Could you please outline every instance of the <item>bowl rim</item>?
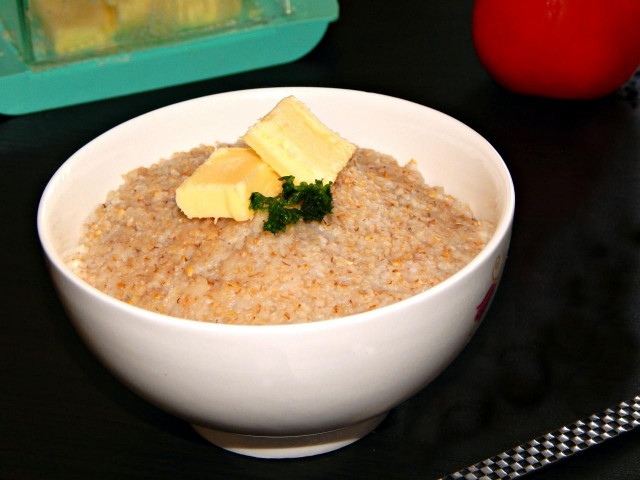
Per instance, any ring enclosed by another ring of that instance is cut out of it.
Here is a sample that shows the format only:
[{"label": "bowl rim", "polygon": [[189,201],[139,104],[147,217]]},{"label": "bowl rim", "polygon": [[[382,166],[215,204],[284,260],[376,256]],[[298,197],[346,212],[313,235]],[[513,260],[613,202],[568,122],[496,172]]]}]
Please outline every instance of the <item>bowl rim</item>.
[{"label": "bowl rim", "polygon": [[[481,135],[469,126],[445,113],[415,102],[384,94],[360,90],[328,87],[304,87],[292,86],[247,89],[218,93],[185,100],[154,109],[125,121],[107,130],[81,147],[62,163],[47,183],[38,204],[36,224],[39,239],[46,258],[65,278],[87,294],[135,318],[178,328],[188,328],[207,331],[219,330],[229,333],[260,335],[267,336],[274,334],[308,332],[312,333],[320,330],[338,328],[346,324],[360,323],[389,314],[427,298],[438,295],[442,291],[450,289],[494,253],[505,237],[510,234],[515,210],[515,191],[511,175],[502,157],[492,145]],[[73,159],[92,143],[118,129],[125,128],[129,124],[162,111],[216,97],[229,96],[245,96],[280,93],[286,96],[297,92],[320,93],[331,95],[364,95],[373,99],[403,103],[412,107],[430,110],[431,114],[453,123],[480,142],[495,161],[503,181],[507,186],[504,212],[500,217],[493,234],[483,249],[468,263],[455,273],[438,284],[424,291],[394,303],[368,311],[335,318],[292,324],[260,325],[232,324],[208,322],[173,316],[151,311],[122,301],[94,287],[74,273],[54,247],[49,232],[45,227],[46,223],[45,216],[47,204],[52,195],[57,183],[61,180]]]}]

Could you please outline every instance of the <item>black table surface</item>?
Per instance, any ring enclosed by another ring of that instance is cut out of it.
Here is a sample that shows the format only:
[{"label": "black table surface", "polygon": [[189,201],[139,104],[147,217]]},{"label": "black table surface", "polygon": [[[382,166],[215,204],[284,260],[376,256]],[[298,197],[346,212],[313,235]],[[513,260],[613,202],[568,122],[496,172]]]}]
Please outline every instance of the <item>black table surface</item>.
[{"label": "black table surface", "polygon": [[[0,354],[0,478],[156,478],[357,478],[434,479],[640,393],[640,112],[634,80],[615,94],[593,101],[563,101],[517,96],[501,88],[488,76],[475,55],[470,34],[471,1],[418,0],[399,2],[343,0],[339,22],[331,23],[325,37],[313,51],[294,63],[98,102],[15,117],[0,116],[0,204],[2,263]],[[347,88],[377,92],[407,99],[447,113],[478,131],[501,153],[513,176],[517,200],[511,248],[502,283],[481,328],[463,352],[431,385],[395,409],[375,431],[351,446],[323,455],[295,460],[259,460],[230,453],[205,442],[188,425],[138,398],[110,375],[83,345],[64,313],[49,280],[36,233],[35,216],[40,195],[51,175],[73,152],[109,128],[145,112],[186,99],[238,89],[292,85]],[[640,478],[640,432],[633,431],[534,474],[530,478],[623,479]]]}]

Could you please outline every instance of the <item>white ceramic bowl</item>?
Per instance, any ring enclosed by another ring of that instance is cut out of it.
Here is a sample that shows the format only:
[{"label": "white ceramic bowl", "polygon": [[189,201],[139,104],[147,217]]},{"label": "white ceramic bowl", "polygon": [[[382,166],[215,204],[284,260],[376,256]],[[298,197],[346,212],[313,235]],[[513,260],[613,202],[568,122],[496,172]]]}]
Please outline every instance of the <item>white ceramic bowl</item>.
[{"label": "white ceramic bowl", "polygon": [[[58,293],[77,331],[97,357],[127,386],[155,405],[193,424],[201,435],[225,449],[260,457],[296,457],[326,452],[351,443],[372,430],[390,410],[423,388],[452,361],[475,332],[494,292],[506,258],[514,209],[514,192],[510,175],[498,153],[477,133],[449,116],[404,100],[364,92],[321,88],[275,88],[234,92],[195,99],[150,112],[110,130],[85,146],[64,163],[45,188],[38,211],[38,232]],[[468,203],[477,217],[494,221],[498,229],[482,252],[460,272],[428,291],[391,306],[353,316],[306,324],[258,327],[201,323],[155,314],[109,297],[78,278],[62,261],[78,240],[83,220],[120,182],[123,173],[201,144],[235,140],[285,96],[293,94],[308,105],[325,124],[358,145],[394,155],[401,164],[415,158],[428,184],[444,186],[446,191]]]}]

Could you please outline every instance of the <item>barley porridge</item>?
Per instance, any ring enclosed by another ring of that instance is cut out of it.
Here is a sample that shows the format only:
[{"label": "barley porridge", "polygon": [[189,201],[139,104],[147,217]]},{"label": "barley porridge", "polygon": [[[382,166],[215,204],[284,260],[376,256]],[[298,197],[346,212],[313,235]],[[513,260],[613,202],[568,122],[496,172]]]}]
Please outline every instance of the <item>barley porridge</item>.
[{"label": "barley porridge", "polygon": [[240,222],[230,219],[188,219],[175,204],[175,189],[212,153],[213,147],[200,147],[184,153],[179,153],[148,168],[139,168],[126,174],[124,185],[112,192],[89,219],[82,239],[69,264],[87,282],[106,293],[133,305],[172,316],[208,322],[260,325],[309,322],[364,312],[402,300],[432,287],[458,271],[480,252],[494,231],[492,224],[474,219],[469,209],[437,187],[427,185],[414,165],[400,166],[391,156],[359,148],[333,184],[333,212],[321,222],[301,222],[276,235],[261,229],[267,213],[259,211],[250,221]]}]

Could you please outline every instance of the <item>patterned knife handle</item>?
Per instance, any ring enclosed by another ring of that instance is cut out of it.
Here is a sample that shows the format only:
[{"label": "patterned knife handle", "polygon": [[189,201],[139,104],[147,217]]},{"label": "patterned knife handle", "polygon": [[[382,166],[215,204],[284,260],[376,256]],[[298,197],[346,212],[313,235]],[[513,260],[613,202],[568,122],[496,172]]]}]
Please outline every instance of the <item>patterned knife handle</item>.
[{"label": "patterned knife handle", "polygon": [[479,480],[514,479],[541,468],[614,437],[622,433],[630,431],[640,425],[640,394],[612,408],[608,408],[602,412],[593,415],[529,441],[509,450],[448,475],[438,480]]}]

